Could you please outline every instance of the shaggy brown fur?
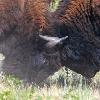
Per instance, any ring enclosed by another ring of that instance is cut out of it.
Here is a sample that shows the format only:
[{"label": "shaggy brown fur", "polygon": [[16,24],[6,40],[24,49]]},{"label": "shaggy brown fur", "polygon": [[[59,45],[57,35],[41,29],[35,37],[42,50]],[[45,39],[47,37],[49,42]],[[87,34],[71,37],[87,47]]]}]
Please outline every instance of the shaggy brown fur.
[{"label": "shaggy brown fur", "polygon": [[[47,0],[0,0],[0,34],[6,37],[8,35],[8,31],[10,31],[9,34],[13,33],[9,30],[13,30],[16,27],[20,27],[21,25],[21,29],[23,25],[23,29],[25,31],[21,33],[22,35],[22,33],[29,36],[30,33],[32,35],[33,32],[32,31],[36,32],[36,33],[43,30],[48,24],[48,8],[49,4],[48,4]],[[6,33],[5,31],[7,31],[7,35]]]},{"label": "shaggy brown fur", "polygon": [[[100,41],[96,35],[100,35],[100,31],[99,33],[100,29],[99,30],[100,26],[100,6],[99,8],[100,4],[100,1],[94,0],[70,0],[69,4],[62,5],[64,6],[64,10],[62,15],[61,13],[60,16],[59,13],[56,15],[59,15],[58,17],[58,18],[61,22],[66,24],[67,26],[68,24],[73,26],[73,25],[77,26],[75,27],[82,32],[84,33],[80,35],[82,35],[90,41],[96,43],[94,44],[100,47]],[[58,9],[59,10],[62,8]]]}]

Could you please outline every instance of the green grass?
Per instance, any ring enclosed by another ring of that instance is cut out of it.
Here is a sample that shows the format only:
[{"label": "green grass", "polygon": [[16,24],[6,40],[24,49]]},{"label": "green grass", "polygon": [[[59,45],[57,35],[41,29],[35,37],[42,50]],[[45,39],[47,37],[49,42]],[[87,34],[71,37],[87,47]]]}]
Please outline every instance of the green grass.
[{"label": "green grass", "polygon": [[[0,77],[0,100],[100,100],[99,87],[98,87],[100,84],[98,86],[98,82],[100,82],[100,74],[99,72],[93,80],[93,83],[89,84],[90,85],[84,84],[82,82],[82,76],[77,74],[73,72],[70,72],[70,74],[67,78],[68,79],[65,85],[63,86],[59,85],[58,83],[59,77],[64,77],[65,81],[66,80],[66,75],[64,75],[64,68],[56,73],[52,77],[48,78],[49,82],[51,82],[49,87],[45,83],[44,87],[41,88],[37,86],[30,85],[24,86],[22,82],[22,81],[19,80],[13,77],[9,76],[5,76],[1,74]],[[77,84],[77,86],[75,82],[76,82],[75,79],[78,81]],[[55,83],[54,81],[55,79]],[[73,84],[74,82],[75,84]]]}]

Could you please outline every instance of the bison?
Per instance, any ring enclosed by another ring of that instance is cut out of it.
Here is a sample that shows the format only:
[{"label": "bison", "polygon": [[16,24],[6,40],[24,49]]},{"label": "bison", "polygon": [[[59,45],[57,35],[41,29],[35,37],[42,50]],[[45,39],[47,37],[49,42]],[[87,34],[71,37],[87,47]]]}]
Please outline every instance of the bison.
[{"label": "bison", "polygon": [[[55,46],[53,48],[49,48],[48,50],[48,46],[45,46],[45,44],[53,43],[52,42],[50,38],[48,41],[43,40],[44,38],[45,37],[41,35],[49,35],[51,34],[48,34],[52,32],[46,33],[48,30],[49,28],[51,32],[52,31],[52,28],[50,27],[51,23],[51,18],[48,10],[49,6],[48,0],[5,0],[0,0],[0,53],[2,53],[5,57],[5,58],[2,62],[1,67],[0,65],[0,70],[7,74],[10,74],[24,80],[26,82],[32,82],[38,84],[42,82],[45,79],[51,74],[52,74],[56,71],[61,67],[60,58],[59,52]],[[61,40],[60,38],[57,38],[58,42],[58,44]],[[56,41],[53,41],[54,45],[56,45],[55,42]]]},{"label": "bison", "polygon": [[64,41],[64,43],[60,52],[61,61],[62,65],[67,67],[75,71],[76,72],[81,74],[86,77],[90,78],[94,76],[100,69],[100,1],[98,0],[62,0],[60,4],[61,4],[59,8],[57,10],[55,15],[55,13],[53,14],[55,18],[56,19],[57,19],[56,25],[55,25],[58,36],[59,37],[63,37],[67,35],[68,37],[68,39]]},{"label": "bison", "polygon": [[2,62],[0,69],[2,71],[7,74],[10,74],[15,76],[28,82],[32,82],[38,84],[39,84],[50,75],[57,71],[57,70],[63,66],[65,66],[89,78],[94,76],[96,72],[100,70],[99,63],[100,62],[99,57],[99,30],[100,25],[99,21],[100,15],[99,10],[99,6],[95,5],[97,3],[93,1],[89,0],[62,0],[65,2],[60,2],[60,7],[54,12],[53,13],[49,11],[49,1],[47,0],[0,0],[0,53],[2,53],[5,57],[5,58]]}]

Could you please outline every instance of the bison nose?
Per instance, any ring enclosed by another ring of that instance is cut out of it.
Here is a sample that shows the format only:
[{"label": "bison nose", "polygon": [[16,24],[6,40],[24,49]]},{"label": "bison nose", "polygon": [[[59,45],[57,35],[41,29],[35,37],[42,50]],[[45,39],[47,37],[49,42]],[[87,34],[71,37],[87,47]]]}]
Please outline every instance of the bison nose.
[{"label": "bison nose", "polygon": [[63,43],[61,42],[65,40],[69,37],[67,36],[63,37],[59,38],[60,37],[52,37],[41,35],[39,35],[40,39],[41,37],[42,39],[47,41],[46,46],[50,48],[51,48],[57,45],[58,44]]}]

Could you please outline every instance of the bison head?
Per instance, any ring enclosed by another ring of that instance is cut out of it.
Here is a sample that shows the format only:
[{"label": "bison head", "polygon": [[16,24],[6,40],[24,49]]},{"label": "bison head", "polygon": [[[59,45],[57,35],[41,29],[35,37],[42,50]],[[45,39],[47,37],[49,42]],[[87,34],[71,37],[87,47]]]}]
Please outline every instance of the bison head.
[{"label": "bison head", "polygon": [[[67,35],[69,38],[66,40],[65,41],[62,48],[60,52],[61,53],[61,57],[62,65],[63,65],[81,74],[86,77],[90,78],[94,76],[100,69],[100,11],[99,13],[100,7],[97,5],[100,5],[100,3],[96,2],[99,0],[72,0],[72,1],[70,0],[68,4],[67,3],[60,7],[64,7],[64,10],[63,8],[58,9],[56,13],[58,15],[56,16],[55,14],[56,19],[60,19],[56,21],[58,26],[56,29],[59,37],[62,37]],[[68,1],[66,0],[61,0],[64,1]]]},{"label": "bison head", "polygon": [[40,31],[42,35],[43,34],[49,34],[45,32],[43,33],[44,30],[44,29],[48,27],[48,22],[49,24],[48,17],[48,10],[47,12],[48,7],[47,0],[28,0],[27,2],[24,0],[0,0],[0,9],[0,53],[2,53],[5,57],[5,58],[0,66],[0,71],[2,71],[7,74],[10,74],[27,81],[29,82],[33,82],[38,84],[45,79],[51,74],[52,74],[56,71],[61,67],[60,55],[58,50],[55,46],[67,38],[50,38],[50,37],[45,40],[43,39],[46,39],[46,36],[39,35]]}]

